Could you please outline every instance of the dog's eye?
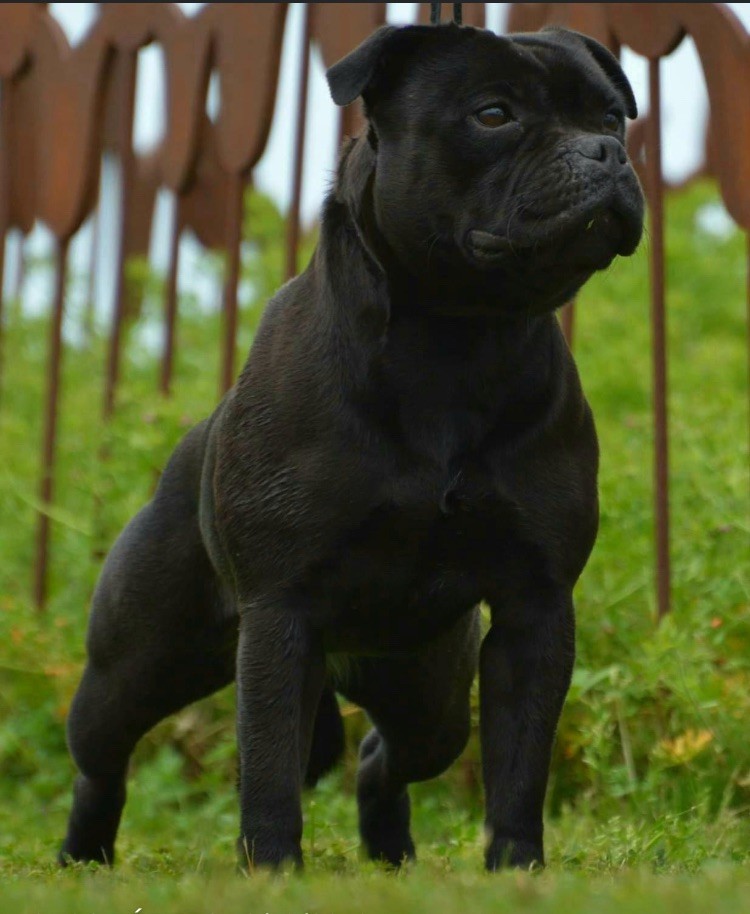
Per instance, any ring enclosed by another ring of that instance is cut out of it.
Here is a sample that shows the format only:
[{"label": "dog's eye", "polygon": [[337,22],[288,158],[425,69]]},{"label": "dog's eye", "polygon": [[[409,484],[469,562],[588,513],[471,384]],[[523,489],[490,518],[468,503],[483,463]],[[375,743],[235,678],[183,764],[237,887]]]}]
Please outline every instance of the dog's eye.
[{"label": "dog's eye", "polygon": [[483,126],[493,128],[501,127],[510,122],[512,118],[509,112],[501,106],[495,105],[481,110],[476,113],[475,117]]},{"label": "dog's eye", "polygon": [[609,111],[604,115],[603,124],[604,129],[612,131],[618,131],[622,126],[622,118],[616,111]]}]

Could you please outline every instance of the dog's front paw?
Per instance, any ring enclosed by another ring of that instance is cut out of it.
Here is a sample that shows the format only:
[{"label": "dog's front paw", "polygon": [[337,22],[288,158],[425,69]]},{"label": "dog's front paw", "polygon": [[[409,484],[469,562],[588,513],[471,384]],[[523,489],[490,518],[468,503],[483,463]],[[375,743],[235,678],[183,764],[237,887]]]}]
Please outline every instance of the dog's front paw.
[{"label": "dog's front paw", "polygon": [[259,868],[264,868],[273,870],[302,869],[303,863],[301,848],[296,844],[265,839],[257,835],[251,838],[241,835],[237,842],[237,849],[239,868],[248,874]]},{"label": "dog's front paw", "polygon": [[535,870],[544,867],[544,856],[542,843],[519,838],[497,836],[490,841],[485,852],[485,866],[488,871],[494,871],[504,868],[515,868],[527,870]]},{"label": "dog's front paw", "polygon": [[75,863],[97,863],[111,867],[114,862],[114,848],[111,844],[108,848],[95,844],[77,843],[68,838],[57,855],[57,864],[64,868]]}]

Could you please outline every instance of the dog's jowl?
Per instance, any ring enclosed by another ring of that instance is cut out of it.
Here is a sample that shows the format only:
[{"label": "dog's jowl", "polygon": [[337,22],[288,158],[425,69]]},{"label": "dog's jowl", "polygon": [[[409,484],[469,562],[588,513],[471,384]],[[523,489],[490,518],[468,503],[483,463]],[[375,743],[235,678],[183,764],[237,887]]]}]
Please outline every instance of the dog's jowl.
[{"label": "dog's jowl", "polygon": [[[642,230],[643,199],[624,147],[625,120],[637,114],[632,92],[615,58],[597,42],[560,28],[506,39],[471,27],[384,27],[327,72],[333,100],[342,106],[363,97],[368,129],[343,149],[336,183],[324,205],[319,245],[307,269],[270,300],[242,375],[212,416],[188,433],[170,459],[153,500],[126,527],[107,558],[92,604],[86,668],[69,717],[69,746],[80,771],[61,859],[113,861],[129,756],[137,742],[161,718],[237,679],[241,859],[259,866],[301,861],[301,790],[334,766],[344,747],[337,692],[367,710],[373,728],[362,743],[357,791],[361,837],[366,853],[395,865],[414,855],[407,785],[442,773],[460,755],[469,734],[469,686],[479,672],[483,775],[486,795],[486,867],[543,863],[542,814],[553,737],[574,662],[573,587],[592,549],[597,529],[597,444],[592,417],[554,313],[595,272],[635,250]],[[480,643],[479,601],[491,607],[491,627]]]}]

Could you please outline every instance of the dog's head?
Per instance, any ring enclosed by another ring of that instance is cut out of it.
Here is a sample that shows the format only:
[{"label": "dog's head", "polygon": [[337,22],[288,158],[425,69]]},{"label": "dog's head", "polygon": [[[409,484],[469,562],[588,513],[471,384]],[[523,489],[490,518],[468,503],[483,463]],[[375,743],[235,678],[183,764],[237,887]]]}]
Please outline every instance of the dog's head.
[{"label": "dog's head", "polygon": [[633,92],[615,57],[595,40],[559,27],[505,38],[471,27],[443,26],[383,27],[327,72],[333,101],[343,106],[362,96],[369,121],[368,143],[374,171],[370,181],[372,222],[403,269],[443,288],[451,287],[501,299],[503,308],[543,311],[562,305],[597,270],[607,267],[617,254],[631,255],[640,240],[643,218],[643,195],[624,146],[625,121],[637,115]]}]

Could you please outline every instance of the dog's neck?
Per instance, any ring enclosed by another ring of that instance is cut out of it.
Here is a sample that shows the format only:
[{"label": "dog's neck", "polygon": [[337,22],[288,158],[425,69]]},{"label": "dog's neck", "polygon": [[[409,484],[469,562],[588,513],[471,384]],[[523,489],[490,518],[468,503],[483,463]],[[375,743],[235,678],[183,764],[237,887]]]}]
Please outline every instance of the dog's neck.
[{"label": "dog's neck", "polygon": [[461,325],[471,318],[478,318],[488,324],[507,325],[511,333],[517,334],[517,324],[529,324],[530,316],[509,314],[498,308],[497,299],[488,300],[486,295],[475,290],[465,283],[461,283],[460,287],[452,288],[442,280],[431,282],[429,277],[412,272],[397,257],[377,224],[373,196],[377,162],[376,143],[370,134],[347,142],[340,159],[336,185],[328,199],[324,220],[340,221],[342,213],[335,211],[343,207],[350,228],[356,233],[363,252],[371,267],[386,279],[390,307],[422,314],[426,317],[438,316],[455,318]]},{"label": "dog's neck", "polygon": [[[373,198],[377,161],[376,144],[368,134],[348,142],[341,153],[336,184],[329,195],[323,214],[326,230],[321,233],[321,244],[318,254],[323,272],[333,283],[341,280],[336,267],[342,263],[339,244],[346,246],[347,259],[343,261],[349,267],[354,256],[365,262],[371,281],[371,292],[380,298],[386,322],[395,311],[404,316],[410,314],[416,319],[443,321],[451,327],[450,333],[476,332],[477,328],[482,332],[509,336],[518,341],[537,322],[547,323],[550,315],[533,316],[528,313],[509,313],[498,306],[497,295],[490,301],[485,294],[474,289],[467,282],[454,289],[441,282],[431,283],[429,277],[418,275],[404,266],[391,248],[377,223]],[[334,253],[331,245],[338,247]]]},{"label": "dog's neck", "polygon": [[[462,403],[468,399],[487,401],[488,414],[514,398],[518,383],[529,385],[528,365],[536,365],[533,386],[547,387],[558,325],[553,315],[502,314],[464,296],[461,300],[442,295],[407,272],[398,262],[376,224],[372,202],[376,155],[365,138],[350,142],[343,152],[337,183],[326,201],[320,243],[315,256],[315,281],[326,285],[330,293],[319,298],[334,303],[337,315],[321,311],[318,325],[322,333],[335,338],[336,346],[356,347],[358,353],[346,363],[357,366],[352,381],[372,389],[374,371],[382,380],[377,389],[394,391],[438,414],[453,402]],[[349,334],[345,328],[356,322],[358,331]]]}]

